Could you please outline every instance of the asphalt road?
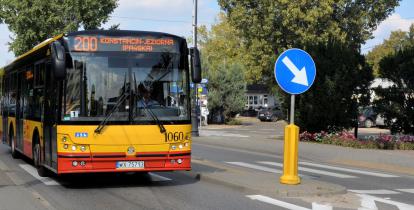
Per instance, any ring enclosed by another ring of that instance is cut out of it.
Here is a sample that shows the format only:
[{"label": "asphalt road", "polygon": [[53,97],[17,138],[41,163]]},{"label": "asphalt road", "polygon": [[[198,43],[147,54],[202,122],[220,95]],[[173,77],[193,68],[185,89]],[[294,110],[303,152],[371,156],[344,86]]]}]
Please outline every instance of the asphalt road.
[{"label": "asphalt road", "polygon": [[240,209],[274,209],[271,205],[246,199],[246,195],[234,189],[207,182],[200,181],[190,173],[180,172],[142,174],[138,173],[128,174],[100,174],[67,176],[56,178],[38,179],[30,162],[25,160],[11,158],[8,147],[0,145],[0,165],[3,173],[0,173],[0,209],[125,209]]},{"label": "asphalt road", "polygon": [[[300,149],[299,172],[302,176],[306,176],[316,180],[338,184],[346,187],[348,191],[365,195],[376,196],[388,200],[410,205],[408,209],[414,209],[414,176],[398,172],[375,170],[371,168],[352,167],[331,163],[325,164],[332,159],[338,159],[346,157],[354,156],[353,159],[368,159],[369,156],[375,153],[379,153],[384,151],[352,151],[356,149],[334,147],[329,145],[301,144]],[[283,170],[283,141],[277,139],[283,138],[283,131],[284,123],[265,123],[261,122],[253,125],[230,128],[221,128],[205,129],[201,131],[202,137],[195,141],[193,148],[193,153],[201,158],[223,163],[251,170],[262,171],[271,171],[271,169]],[[361,129],[363,135],[371,134],[376,135],[375,129]],[[389,160],[393,158],[402,163],[408,159],[399,156],[393,157],[383,157]],[[414,158],[414,153],[406,153],[403,151],[400,153],[409,157],[408,161],[412,162]],[[385,205],[384,209],[394,209],[393,205]],[[339,150],[343,150],[346,155],[335,154]],[[377,157],[373,157],[374,161],[383,162]],[[398,151],[391,151],[396,155],[400,155]]]},{"label": "asphalt road", "polygon": [[[277,182],[282,166],[283,142],[279,140],[283,135],[283,123],[256,123],[248,126],[207,129],[201,129],[201,137],[193,139],[193,160],[204,159],[213,164],[210,168],[193,163],[194,168],[193,172],[180,172],[113,174],[97,174],[42,178],[38,177],[30,161],[23,159],[12,159],[8,147],[0,144],[0,210],[7,209],[247,209],[313,209],[330,209],[315,205],[314,199],[288,198],[271,194],[255,194],[247,189],[242,189],[223,183],[200,179],[197,173],[203,177],[205,173],[212,173],[219,168],[238,168],[239,172],[253,174],[246,182],[260,181],[265,182],[264,175],[270,175],[276,178],[270,181]],[[301,145],[300,175],[309,179],[338,184],[345,186],[350,193],[366,196],[374,196],[375,203],[365,202],[374,209],[414,209],[414,176],[401,173],[396,173],[359,167],[351,167],[333,163],[327,164],[325,160],[342,151],[347,154],[353,154],[351,150],[341,148],[327,152],[320,152],[328,149],[317,147],[313,145]],[[361,155],[361,159],[367,159],[373,155],[356,153],[352,156]],[[405,160],[409,166],[411,160]]]}]

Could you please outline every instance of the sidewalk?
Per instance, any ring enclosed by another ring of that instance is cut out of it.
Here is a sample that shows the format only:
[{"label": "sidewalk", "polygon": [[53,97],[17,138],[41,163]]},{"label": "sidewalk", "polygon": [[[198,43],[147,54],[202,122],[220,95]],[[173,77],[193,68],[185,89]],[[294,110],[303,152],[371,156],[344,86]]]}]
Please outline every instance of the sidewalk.
[{"label": "sidewalk", "polygon": [[5,146],[0,144],[0,210],[6,209],[9,210],[19,210],[23,209],[28,210],[34,209],[38,210],[47,209],[54,209],[40,194],[35,191],[30,187],[33,183],[27,183],[21,179],[18,172],[12,169],[5,164],[6,159],[10,158],[8,150]]}]

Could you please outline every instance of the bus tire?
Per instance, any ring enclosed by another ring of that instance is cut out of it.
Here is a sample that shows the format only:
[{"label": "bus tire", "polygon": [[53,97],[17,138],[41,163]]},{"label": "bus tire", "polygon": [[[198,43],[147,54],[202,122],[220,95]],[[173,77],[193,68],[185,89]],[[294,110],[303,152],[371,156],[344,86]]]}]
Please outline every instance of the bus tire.
[{"label": "bus tire", "polygon": [[10,130],[9,135],[9,140],[11,148],[11,154],[12,158],[17,159],[19,158],[19,154],[17,150],[16,149],[15,140],[13,126]]},{"label": "bus tire", "polygon": [[48,177],[49,175],[48,170],[42,165],[41,160],[41,149],[39,141],[35,141],[35,143],[33,147],[33,159],[34,165],[37,170],[39,176],[42,177]]}]

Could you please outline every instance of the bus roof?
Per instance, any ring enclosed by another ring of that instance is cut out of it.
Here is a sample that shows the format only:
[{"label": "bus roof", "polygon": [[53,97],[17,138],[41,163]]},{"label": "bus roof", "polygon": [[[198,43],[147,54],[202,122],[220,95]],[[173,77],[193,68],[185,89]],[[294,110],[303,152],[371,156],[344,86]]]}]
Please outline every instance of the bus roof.
[{"label": "bus roof", "polygon": [[88,30],[86,31],[80,31],[72,32],[67,34],[68,36],[85,35],[83,34],[88,35],[95,34],[111,36],[131,36],[146,35],[151,36],[149,35],[158,36],[166,36],[173,37],[179,39],[183,39],[185,38],[181,37],[167,33],[159,32],[142,31],[124,30]]},{"label": "bus roof", "polygon": [[34,52],[38,51],[37,50],[42,48],[59,39],[63,37],[64,35],[65,34],[60,34],[52,38],[50,38],[44,41],[37,45],[27,52],[23,54],[18,57],[13,61],[9,64],[2,68],[4,69],[8,68],[7,67],[28,56]]}]

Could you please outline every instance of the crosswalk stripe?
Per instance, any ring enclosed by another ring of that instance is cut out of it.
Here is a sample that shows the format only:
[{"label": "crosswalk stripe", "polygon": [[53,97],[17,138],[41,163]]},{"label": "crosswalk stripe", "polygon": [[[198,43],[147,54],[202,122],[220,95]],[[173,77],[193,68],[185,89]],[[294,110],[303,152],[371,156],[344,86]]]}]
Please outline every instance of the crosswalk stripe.
[{"label": "crosswalk stripe", "polygon": [[412,193],[414,193],[414,189],[395,189],[395,190],[403,192]]},{"label": "crosswalk stripe", "polygon": [[341,171],[349,172],[359,174],[374,176],[387,178],[391,178],[398,177],[398,176],[388,174],[373,172],[366,171],[360,170],[356,170],[345,168],[331,166],[318,164],[314,163],[306,162],[299,162],[299,164],[308,166],[312,166],[321,168],[330,169]]},{"label": "crosswalk stripe", "polygon": [[383,189],[380,189],[376,190],[349,190],[347,191],[353,192],[359,194],[364,194],[381,195],[385,195],[400,194],[400,193],[395,191]]},{"label": "crosswalk stripe", "polygon": [[47,177],[40,177],[37,172],[35,168],[32,166],[28,164],[19,164],[19,166],[31,175],[42,182],[46,185],[59,185],[59,183],[52,179]]},{"label": "crosswalk stripe", "polygon": [[[323,175],[336,177],[341,178],[356,178],[358,177],[354,176],[343,174],[331,172],[314,169],[304,167],[300,167],[299,165],[298,169],[301,171],[304,171],[312,173],[319,174]],[[259,163],[276,166],[283,167],[283,164],[274,162],[260,161]]]},{"label": "crosswalk stripe", "polygon": [[275,169],[261,166],[247,163],[241,162],[225,162],[229,164],[230,164],[244,167],[254,169],[260,170],[273,173],[282,173],[282,171],[280,170]]}]

